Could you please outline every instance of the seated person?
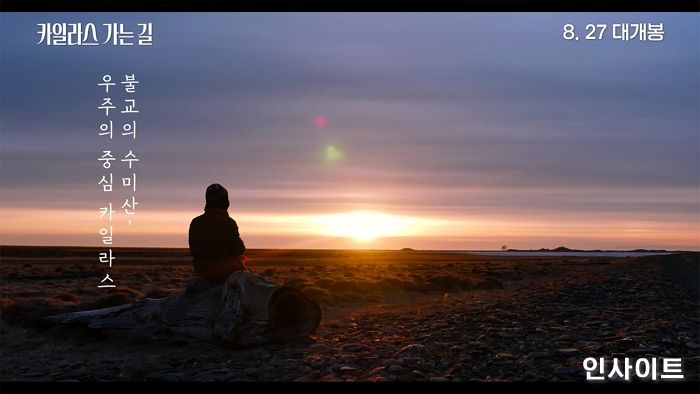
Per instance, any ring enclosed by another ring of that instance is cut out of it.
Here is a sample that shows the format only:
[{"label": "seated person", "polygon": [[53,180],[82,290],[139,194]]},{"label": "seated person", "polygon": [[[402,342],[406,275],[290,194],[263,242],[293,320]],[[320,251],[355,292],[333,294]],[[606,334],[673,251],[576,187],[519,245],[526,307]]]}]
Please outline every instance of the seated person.
[{"label": "seated person", "polygon": [[212,184],[205,190],[206,204],[203,214],[194,218],[190,223],[189,232],[189,245],[195,271],[203,278],[215,283],[223,283],[232,272],[239,270],[247,270],[245,263],[245,246],[240,237],[237,223],[229,215],[227,210],[229,206],[228,191],[219,184]]}]

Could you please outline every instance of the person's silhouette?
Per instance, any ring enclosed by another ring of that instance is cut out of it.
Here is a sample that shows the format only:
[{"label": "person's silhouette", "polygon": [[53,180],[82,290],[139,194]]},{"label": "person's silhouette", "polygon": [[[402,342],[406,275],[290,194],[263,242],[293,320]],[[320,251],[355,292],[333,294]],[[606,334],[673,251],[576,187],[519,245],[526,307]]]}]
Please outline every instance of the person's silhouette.
[{"label": "person's silhouette", "polygon": [[203,214],[194,218],[190,223],[189,232],[189,245],[195,271],[202,277],[212,282],[221,283],[233,272],[239,270],[247,270],[244,261],[245,246],[240,236],[237,224],[229,215],[227,210],[229,206],[228,192],[222,185],[214,183],[207,187],[205,195],[206,203]]}]

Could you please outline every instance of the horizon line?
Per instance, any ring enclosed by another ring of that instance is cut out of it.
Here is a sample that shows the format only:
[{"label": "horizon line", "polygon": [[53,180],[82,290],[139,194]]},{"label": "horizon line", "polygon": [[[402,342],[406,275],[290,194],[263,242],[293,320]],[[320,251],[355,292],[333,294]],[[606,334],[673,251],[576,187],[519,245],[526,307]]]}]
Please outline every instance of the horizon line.
[{"label": "horizon line", "polygon": [[[678,252],[700,252],[700,249],[655,249],[639,248],[623,250],[624,249],[571,249],[565,246],[561,245],[554,248],[547,248],[543,247],[538,249],[520,249],[510,248],[506,250],[497,249],[417,249],[409,247],[398,249],[374,249],[370,248],[364,249],[334,248],[255,248],[257,247],[246,248],[246,250],[324,250],[347,251],[408,251],[431,252],[505,252],[512,251],[516,252],[541,251],[541,249],[545,251],[553,251],[557,248],[563,247],[573,252],[624,252],[647,251]],[[73,245],[10,245],[0,244],[0,248],[9,247],[26,247],[49,248],[82,248],[86,249],[105,248],[101,246]],[[189,250],[189,247],[155,246],[114,246],[107,249],[161,249],[184,250]]]}]

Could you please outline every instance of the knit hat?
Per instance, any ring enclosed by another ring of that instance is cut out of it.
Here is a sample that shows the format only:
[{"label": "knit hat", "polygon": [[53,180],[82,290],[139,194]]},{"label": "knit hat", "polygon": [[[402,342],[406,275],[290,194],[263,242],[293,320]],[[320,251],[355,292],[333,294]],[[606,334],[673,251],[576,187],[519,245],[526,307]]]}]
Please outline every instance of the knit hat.
[{"label": "knit hat", "polygon": [[206,200],[206,204],[205,208],[215,208],[228,209],[229,205],[228,192],[221,184],[215,183],[208,186],[205,194]]}]

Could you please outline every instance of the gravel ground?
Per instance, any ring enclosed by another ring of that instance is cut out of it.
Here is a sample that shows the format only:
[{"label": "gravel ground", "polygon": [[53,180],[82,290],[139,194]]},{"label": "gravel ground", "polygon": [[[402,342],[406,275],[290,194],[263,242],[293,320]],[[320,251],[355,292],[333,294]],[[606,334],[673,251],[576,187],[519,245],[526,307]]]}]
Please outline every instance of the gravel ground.
[{"label": "gravel ground", "polygon": [[377,302],[324,306],[324,319],[317,335],[294,343],[263,346],[253,349],[224,349],[208,343],[191,343],[179,346],[139,342],[124,338],[115,338],[106,333],[86,335],[80,332],[59,335],[52,331],[43,332],[2,322],[1,381],[49,380],[54,381],[151,381],[556,381],[584,381],[586,376],[581,364],[585,357],[681,357],[686,380],[699,380],[700,345],[697,289],[679,286],[675,276],[669,274],[661,257],[597,264],[589,269],[533,277],[529,280],[509,280],[507,270],[502,271],[504,288],[426,294],[398,292]]}]

